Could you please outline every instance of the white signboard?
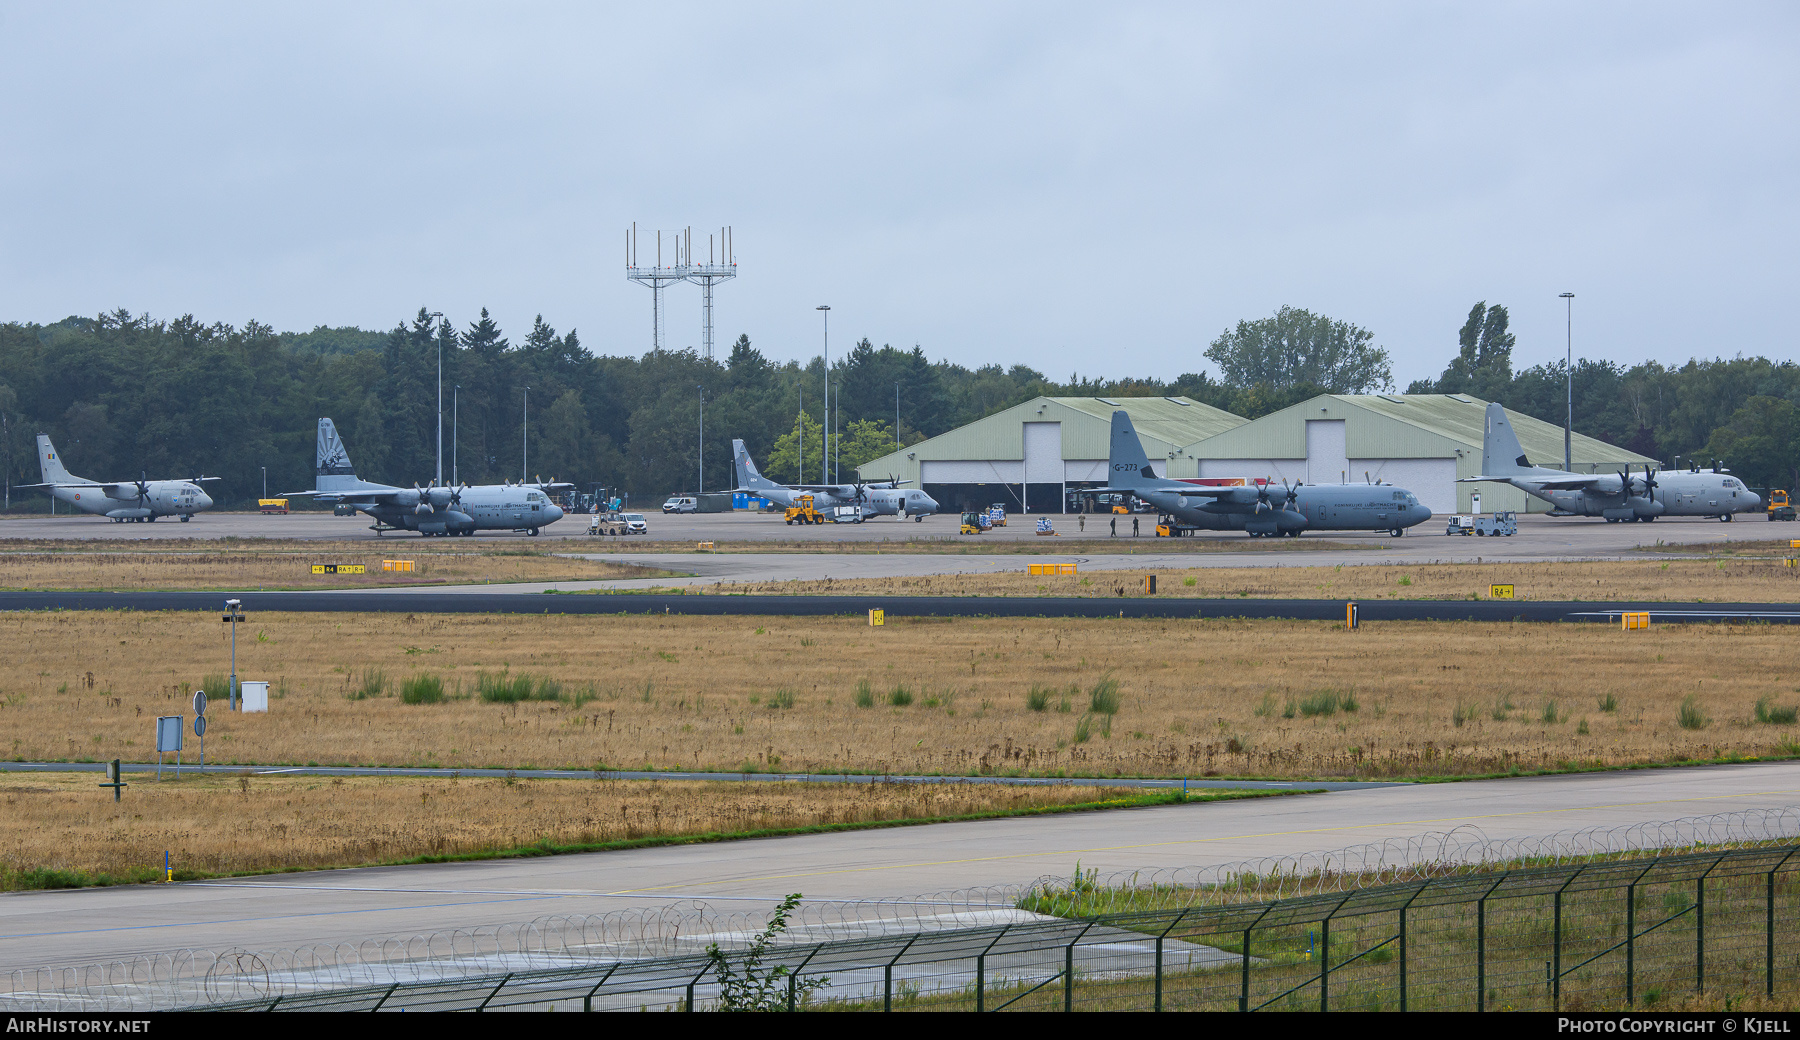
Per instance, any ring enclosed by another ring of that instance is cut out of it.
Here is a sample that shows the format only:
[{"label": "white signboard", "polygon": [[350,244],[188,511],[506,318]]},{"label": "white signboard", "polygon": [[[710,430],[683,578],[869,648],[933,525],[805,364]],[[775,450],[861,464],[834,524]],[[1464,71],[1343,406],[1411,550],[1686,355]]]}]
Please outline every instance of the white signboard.
[{"label": "white signboard", "polygon": [[246,712],[268,712],[269,683],[265,681],[243,681],[239,683],[240,693],[240,710]]},{"label": "white signboard", "polygon": [[156,731],[157,749],[158,753],[179,752],[183,747],[183,716],[166,716],[158,718]]}]

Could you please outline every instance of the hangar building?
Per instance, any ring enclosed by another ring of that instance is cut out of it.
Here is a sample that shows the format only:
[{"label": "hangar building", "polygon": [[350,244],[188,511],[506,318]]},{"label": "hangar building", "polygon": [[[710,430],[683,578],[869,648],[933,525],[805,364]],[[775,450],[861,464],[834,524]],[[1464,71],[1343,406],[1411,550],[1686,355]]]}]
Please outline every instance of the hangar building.
[{"label": "hangar building", "polygon": [[1112,412],[1121,408],[1130,415],[1150,458],[1175,458],[1183,445],[1191,445],[1245,424],[1244,418],[1184,397],[1039,397],[859,466],[863,480],[894,478],[912,481],[932,496],[946,512],[1001,502],[1014,512],[1062,513],[1069,490],[1106,485]]},{"label": "hangar building", "polygon": [[[1178,448],[1170,464],[1172,477],[1263,477],[1316,484],[1378,480],[1412,490],[1434,513],[1471,512],[1471,493],[1481,493],[1483,510],[1548,511],[1550,505],[1508,485],[1489,483],[1456,484],[1456,479],[1480,474],[1486,402],[1463,394],[1385,395],[1323,395]],[[1508,410],[1507,414],[1529,459],[1537,465],[1562,468],[1563,427]],[[1654,465],[1656,461],[1576,432],[1572,441],[1573,468],[1579,473],[1614,472],[1626,466]]]}]

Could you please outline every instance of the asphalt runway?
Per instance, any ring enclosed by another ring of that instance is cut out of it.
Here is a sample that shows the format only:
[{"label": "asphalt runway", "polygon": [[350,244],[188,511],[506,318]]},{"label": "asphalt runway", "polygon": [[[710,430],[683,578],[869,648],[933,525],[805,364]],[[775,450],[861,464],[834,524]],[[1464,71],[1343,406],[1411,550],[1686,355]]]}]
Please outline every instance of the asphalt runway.
[{"label": "asphalt runway", "polygon": [[814,900],[898,898],[1070,874],[1077,864],[1103,872],[1217,865],[1274,855],[1320,851],[1471,826],[1493,839],[1538,836],[1589,826],[1608,827],[1800,803],[1800,763],[1772,763],[1399,786],[1290,797],[826,834],[552,857],[287,874],[224,881],[0,894],[0,970],[55,964],[81,964],[174,949],[277,948],[524,921],[545,915],[595,913],[699,899],[724,909],[768,908],[793,891]]},{"label": "asphalt runway", "polygon": [[[485,593],[471,591],[449,596],[440,590],[220,593],[172,591],[114,592],[0,591],[0,610],[85,610],[220,611],[226,595],[241,599],[244,612],[498,613],[596,615],[653,614],[688,616],[865,616],[873,608],[895,617],[1151,618],[1156,619],[1240,618],[1343,621],[1347,613],[1344,600],[1152,598],[795,596],[751,595]],[[1507,600],[1374,600],[1358,604],[1359,623],[1387,621],[1455,621],[1616,622],[1622,611],[1646,612],[1654,623],[1735,622],[1800,623],[1800,605],[1762,603],[1550,602]]]}]

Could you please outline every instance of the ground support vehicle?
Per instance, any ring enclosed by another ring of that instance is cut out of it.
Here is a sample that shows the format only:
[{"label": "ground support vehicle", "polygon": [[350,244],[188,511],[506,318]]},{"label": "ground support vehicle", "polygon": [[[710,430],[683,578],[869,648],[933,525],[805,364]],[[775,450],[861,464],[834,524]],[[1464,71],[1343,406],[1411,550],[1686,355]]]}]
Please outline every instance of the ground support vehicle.
[{"label": "ground support vehicle", "polygon": [[1769,492],[1767,510],[1767,520],[1772,521],[1796,521],[1796,508],[1791,502],[1788,491],[1779,489],[1773,489]]},{"label": "ground support vehicle", "polygon": [[662,512],[666,514],[673,513],[695,513],[699,511],[698,500],[692,496],[674,496],[665,501],[662,507]]},{"label": "ground support vehicle", "polygon": [[284,498],[276,498],[274,499],[259,499],[259,511],[264,514],[289,514],[288,500]]},{"label": "ground support vehicle", "polygon": [[802,495],[793,500],[793,504],[785,510],[785,522],[790,525],[797,523],[804,524],[822,524],[825,520],[824,515],[815,509],[813,495]]},{"label": "ground support vehicle", "polygon": [[1175,518],[1168,514],[1160,514],[1156,523],[1155,532],[1156,537],[1181,537],[1190,535],[1200,528],[1179,523]]},{"label": "ground support vehicle", "polygon": [[1466,514],[1457,514],[1448,517],[1445,535],[1455,535],[1460,534],[1466,536],[1474,534],[1475,516]]},{"label": "ground support vehicle", "polygon": [[1491,516],[1475,515],[1475,535],[1480,536],[1511,536],[1517,532],[1516,514],[1512,511],[1497,511]]},{"label": "ground support vehicle", "polygon": [[[588,530],[589,536],[623,536],[632,533],[631,526],[622,513],[608,512],[593,515]],[[648,533],[646,523],[638,533]]]},{"label": "ground support vehicle", "polygon": [[962,514],[959,534],[980,534],[991,528],[991,522],[985,512],[979,511],[967,511]]},{"label": "ground support vehicle", "polygon": [[857,505],[835,507],[830,518],[835,523],[862,523],[864,519],[864,513],[862,507]]}]

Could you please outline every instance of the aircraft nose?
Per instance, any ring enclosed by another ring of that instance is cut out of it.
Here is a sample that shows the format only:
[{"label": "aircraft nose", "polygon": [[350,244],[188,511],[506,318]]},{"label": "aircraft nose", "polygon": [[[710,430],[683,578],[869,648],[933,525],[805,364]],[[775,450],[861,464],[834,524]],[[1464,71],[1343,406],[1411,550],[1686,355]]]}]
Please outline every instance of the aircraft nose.
[{"label": "aircraft nose", "polygon": [[1411,524],[1415,524],[1423,523],[1430,519],[1432,515],[1431,509],[1420,504],[1409,508],[1408,513],[1408,518]]},{"label": "aircraft nose", "polygon": [[204,509],[210,508],[213,504],[213,500],[207,494],[201,493],[196,496],[199,508]]},{"label": "aircraft nose", "polygon": [[934,514],[940,510],[939,502],[929,496],[924,496],[923,501],[926,507],[923,513]]},{"label": "aircraft nose", "polygon": [[554,522],[559,519],[564,515],[564,511],[558,506],[549,504],[546,508],[547,517],[545,523]]},{"label": "aircraft nose", "polygon": [[1748,505],[1746,511],[1754,511],[1758,509],[1762,506],[1762,497],[1752,492],[1746,492],[1742,494],[1748,501]]}]

